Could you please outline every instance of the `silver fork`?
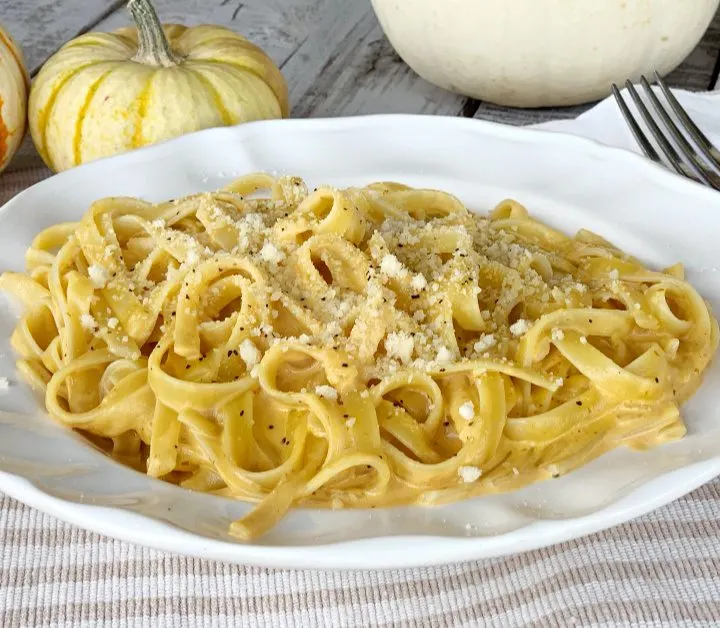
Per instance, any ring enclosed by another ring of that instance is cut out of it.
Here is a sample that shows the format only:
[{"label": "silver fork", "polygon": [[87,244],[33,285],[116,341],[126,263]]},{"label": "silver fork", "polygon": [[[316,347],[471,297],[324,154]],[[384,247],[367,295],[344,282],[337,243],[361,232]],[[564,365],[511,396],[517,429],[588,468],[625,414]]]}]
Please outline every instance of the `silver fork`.
[{"label": "silver fork", "polygon": [[[640,83],[646,98],[650,103],[660,123],[660,125],[653,116],[633,84],[628,80],[625,86],[647,128],[672,168],[680,174],[720,191],[720,153],[692,120],[660,76],[656,71],[655,78],[662,91],[664,98],[675,115],[676,121],[652,89],[647,79],[642,76]],[[624,100],[617,85],[613,84],[612,90],[622,114],[645,155],[659,164],[666,165]]]}]

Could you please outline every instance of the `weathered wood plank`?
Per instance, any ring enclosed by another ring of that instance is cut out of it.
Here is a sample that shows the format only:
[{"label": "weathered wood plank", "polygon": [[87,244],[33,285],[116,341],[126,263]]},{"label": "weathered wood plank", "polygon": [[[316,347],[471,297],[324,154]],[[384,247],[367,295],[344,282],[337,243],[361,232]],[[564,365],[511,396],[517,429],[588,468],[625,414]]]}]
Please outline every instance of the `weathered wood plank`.
[{"label": "weathered wood plank", "polygon": [[0,19],[22,48],[31,74],[36,73],[48,57],[52,54],[65,42],[90,28],[99,20],[123,4],[125,0],[34,0],[30,2],[15,2],[11,0],[3,0]]},{"label": "weathered wood plank", "polygon": [[[216,0],[206,3],[166,0],[157,0],[155,4],[163,21],[178,21],[186,24],[213,23],[231,27],[261,46],[282,69],[287,78],[294,117],[350,115],[387,112],[459,114],[466,99],[430,85],[418,77],[400,60],[383,34],[368,2],[337,2],[333,0],[282,0],[258,1]],[[124,10],[117,10],[96,26],[101,30],[109,30],[127,24],[128,18]]]},{"label": "weathered wood plank", "polygon": [[[0,20],[17,41],[23,50],[26,62],[31,74],[37,73],[44,62],[61,46],[70,39],[90,29],[93,25],[123,4],[125,0],[45,0],[35,0],[31,2],[15,2],[4,0],[0,14]],[[28,137],[18,151],[8,168],[9,172],[40,166],[41,161]]]},{"label": "weathered wood plank", "polygon": [[488,103],[481,103],[473,117],[505,124],[522,126],[540,123],[558,119],[567,119],[576,117],[591,107],[593,104],[561,108],[525,109],[513,109],[502,107]]},{"label": "weathered wood plank", "polygon": [[[428,84],[401,61],[384,35],[367,1],[339,2],[335,0],[154,0],[163,21],[189,24],[210,23],[226,25],[242,33],[264,49],[283,70],[289,85],[295,117],[357,115],[376,113],[416,113],[472,116],[512,124],[529,124],[557,118],[573,117],[586,110],[588,106],[542,110],[512,110],[470,100]],[[15,3],[5,0],[1,20],[23,45],[30,69],[36,72],[46,58],[67,40],[90,29],[110,30],[130,23],[123,0],[37,0],[31,3]],[[669,79],[674,86],[700,90],[708,89],[720,50],[720,17],[719,13],[702,43]],[[13,171],[40,164],[31,143],[26,142],[10,166]]]},{"label": "weathered wood plank", "polygon": [[[282,66],[312,33],[317,33],[317,25],[324,23],[323,18],[336,13],[334,0],[214,0],[207,2],[200,0],[155,0],[155,5],[163,22],[176,22],[191,25],[206,23],[225,25],[244,34],[264,49],[278,65]],[[33,67],[39,68],[46,56],[55,51],[60,45],[80,32],[90,30],[109,31],[130,23],[124,0],[92,0],[94,6],[86,6],[84,13],[76,10],[85,0],[61,0],[54,12],[63,17],[58,24],[45,24],[46,18],[35,19],[28,8],[13,9],[12,20],[5,22],[20,38],[37,61]],[[11,163],[9,170],[24,169],[40,165],[40,160],[31,143],[27,139]],[[42,0],[39,5],[52,5],[52,0]],[[19,22],[26,19],[31,21],[20,28]],[[76,18],[80,12],[84,20],[81,24]],[[33,20],[40,23],[40,27],[33,27]],[[36,45],[41,39],[44,43],[43,48]]]},{"label": "weathered wood plank", "polygon": [[718,12],[701,42],[680,67],[667,78],[672,86],[695,91],[705,91],[713,88],[712,79],[716,61],[720,53],[720,12]]},{"label": "weathered wood plank", "polygon": [[[187,25],[212,24],[226,26],[242,34],[264,49],[277,65],[281,65],[287,60],[309,34],[320,15],[327,13],[336,3],[330,0],[155,0],[154,4],[162,21],[166,23],[179,23]],[[95,25],[96,30],[107,31],[128,25],[130,21],[127,11],[122,6]]]},{"label": "weathered wood plank", "polygon": [[324,41],[319,37],[312,37],[303,44],[284,69],[290,83],[294,106],[293,115],[299,117],[358,115],[380,113],[412,113],[460,115],[466,99],[431,85],[416,75],[398,56],[383,34],[374,14],[369,9],[362,14],[362,2],[351,6],[346,5],[347,11],[338,13],[330,28],[335,30],[332,41]]}]

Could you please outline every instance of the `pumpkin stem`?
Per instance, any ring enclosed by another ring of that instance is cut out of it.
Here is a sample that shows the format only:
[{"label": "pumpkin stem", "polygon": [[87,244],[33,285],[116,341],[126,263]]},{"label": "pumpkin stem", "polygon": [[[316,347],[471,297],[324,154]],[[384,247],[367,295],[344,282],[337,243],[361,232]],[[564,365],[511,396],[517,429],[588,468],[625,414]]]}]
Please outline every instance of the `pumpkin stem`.
[{"label": "pumpkin stem", "polygon": [[134,58],[136,62],[164,67],[171,67],[179,64],[181,60],[173,51],[156,12],[150,0],[128,0],[127,7],[137,28],[139,45],[137,53]]}]

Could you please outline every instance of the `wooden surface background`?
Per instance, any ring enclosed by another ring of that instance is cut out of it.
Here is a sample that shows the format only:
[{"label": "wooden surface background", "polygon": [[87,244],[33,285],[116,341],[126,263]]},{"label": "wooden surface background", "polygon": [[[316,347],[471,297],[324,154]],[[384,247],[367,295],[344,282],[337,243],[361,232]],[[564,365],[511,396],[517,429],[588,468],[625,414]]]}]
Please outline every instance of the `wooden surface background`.
[{"label": "wooden surface background", "polygon": [[[154,0],[163,22],[179,22],[189,25],[208,23],[225,25],[241,33],[266,50],[282,70],[288,82],[294,117],[335,116],[381,113],[419,113],[474,117],[514,124],[528,124],[556,118],[575,116],[588,107],[535,110],[512,110],[465,98],[432,86],[417,76],[397,55],[383,33],[371,8],[370,0]],[[129,23],[124,0],[34,0],[30,1],[0,0],[0,20],[23,48],[31,74],[36,74],[47,59],[66,41],[89,30],[110,30]],[[715,87],[718,76],[720,49],[720,16],[719,12],[703,41],[670,79],[672,85],[693,90],[707,90]],[[27,138],[24,145],[7,171],[37,167],[41,162]]]}]

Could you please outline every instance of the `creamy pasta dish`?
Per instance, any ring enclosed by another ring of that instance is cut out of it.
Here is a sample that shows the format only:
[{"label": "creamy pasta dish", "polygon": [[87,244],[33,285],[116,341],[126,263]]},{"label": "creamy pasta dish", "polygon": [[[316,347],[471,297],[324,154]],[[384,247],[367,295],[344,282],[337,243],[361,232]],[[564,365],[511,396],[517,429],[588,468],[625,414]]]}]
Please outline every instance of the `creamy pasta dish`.
[{"label": "creamy pasta dish", "polygon": [[587,230],[570,237],[534,219],[515,201],[503,201],[487,216],[476,215],[448,193],[380,182],[363,188],[309,190],[301,179],[258,174],[242,177],[223,190],[157,204],[119,196],[96,201],[79,222],[54,225],[37,235],[26,255],[27,273],[3,273],[0,286],[23,302],[25,312],[11,337],[21,375],[43,396],[50,416],[84,435],[120,462],[182,487],[255,502],[249,514],[232,524],[231,533],[242,540],[259,536],[280,520],[291,507],[379,507],[398,504],[435,504],[514,489],[542,479],[560,476],[617,446],[644,449],[681,438],[686,430],[678,409],[699,384],[718,343],[718,326],[702,297],[685,280],[682,265],[655,272]]}]

